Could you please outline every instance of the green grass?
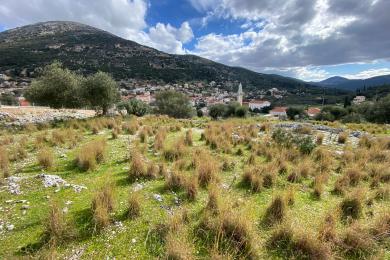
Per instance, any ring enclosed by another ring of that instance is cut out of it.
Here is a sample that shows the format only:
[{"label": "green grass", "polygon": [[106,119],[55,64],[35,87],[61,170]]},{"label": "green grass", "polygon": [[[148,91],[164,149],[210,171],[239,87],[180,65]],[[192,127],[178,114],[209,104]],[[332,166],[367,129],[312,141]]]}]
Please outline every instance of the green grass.
[{"label": "green grass", "polygon": [[[102,259],[107,257],[145,259],[161,257],[165,255],[164,245],[156,238],[153,232],[155,225],[166,222],[170,215],[167,209],[175,211],[185,207],[189,213],[189,223],[186,224],[190,242],[195,246],[194,257],[207,260],[210,250],[210,245],[200,238],[197,229],[200,220],[204,212],[204,207],[207,202],[207,190],[201,187],[197,199],[193,202],[186,201],[184,191],[172,192],[164,189],[164,178],[160,177],[154,180],[141,180],[137,182],[146,186],[140,191],[142,206],[141,215],[133,220],[125,218],[128,195],[135,185],[128,180],[127,173],[129,166],[128,157],[130,150],[134,148],[134,139],[139,137],[122,134],[116,139],[111,139],[111,130],[104,129],[98,136],[91,135],[89,131],[77,130],[84,138],[72,149],[53,147],[56,152],[55,168],[45,173],[58,175],[69,183],[83,185],[88,188],[76,194],[70,187],[56,192],[56,188],[44,188],[40,179],[29,178],[21,182],[22,195],[12,195],[3,189],[0,193],[0,220],[14,224],[16,228],[11,231],[1,230],[0,243],[0,259],[7,259],[26,255],[43,256],[54,249],[40,243],[51,199],[58,201],[62,207],[69,207],[66,217],[73,226],[77,234],[75,238],[55,247],[58,258],[69,257],[74,249],[83,249],[82,259]],[[288,222],[303,231],[317,232],[326,214],[337,209],[343,197],[330,193],[337,175],[332,173],[321,200],[316,199],[312,196],[311,179],[294,184],[287,182],[286,175],[279,175],[274,187],[255,193],[242,188],[239,184],[241,174],[250,154],[245,145],[240,144],[233,148],[233,154],[224,154],[215,150],[210,150],[213,156],[220,161],[224,158],[234,162],[234,169],[220,173],[221,184],[228,186],[235,180],[231,189],[220,188],[224,205],[231,205],[230,209],[239,212],[250,224],[254,234],[253,238],[256,251],[261,259],[280,259],[278,251],[266,250],[265,243],[275,229],[263,227],[261,221],[266,209],[274,196],[285,192],[289,186],[295,186],[295,205],[288,206],[287,215]],[[118,227],[114,224],[100,233],[94,233],[91,227],[91,200],[97,189],[108,182],[112,183],[114,187],[116,207],[112,219],[122,223],[124,227]],[[107,159],[93,171],[83,172],[73,165],[79,146],[98,137],[103,137],[108,141]],[[29,136],[28,159],[11,164],[11,172],[17,176],[33,176],[42,172],[36,161],[36,152],[33,148],[33,139],[39,132],[29,134],[21,133],[14,135],[17,140],[23,136]],[[198,148],[210,149],[200,138],[203,128],[207,121],[193,122],[193,146],[187,148],[192,151]],[[371,207],[365,207],[363,221],[370,221],[369,213],[377,214],[390,208],[389,201],[378,201]],[[153,150],[153,137],[149,137],[145,155],[147,159],[158,163],[165,162],[169,169],[174,163],[165,161],[160,154],[155,154]],[[166,145],[172,145],[179,137],[183,136],[188,128],[190,121],[184,121],[181,131],[168,133]],[[26,215],[22,215],[21,204],[6,204],[6,200],[28,200],[30,207],[27,211]],[[230,120],[229,123],[246,125],[256,123],[256,118],[245,120]],[[385,257],[390,257],[388,244],[378,244]],[[153,119],[143,119],[144,125],[155,126],[161,124]],[[158,202],[153,198],[153,194],[161,194],[164,202]],[[338,232],[342,232],[347,227],[338,221]],[[240,148],[244,151],[242,156],[235,155],[235,151]],[[170,125],[179,123],[173,120],[168,120],[163,124]],[[179,208],[175,203],[176,195],[182,201]],[[189,175],[195,173],[192,168],[183,172]],[[264,158],[258,157],[257,164],[264,164]],[[191,162],[191,152],[184,159]],[[368,182],[361,184],[369,190]],[[71,205],[65,205],[65,201],[72,201]],[[59,155],[63,153],[67,155],[63,158]],[[27,248],[31,249],[27,252],[23,252]]]}]

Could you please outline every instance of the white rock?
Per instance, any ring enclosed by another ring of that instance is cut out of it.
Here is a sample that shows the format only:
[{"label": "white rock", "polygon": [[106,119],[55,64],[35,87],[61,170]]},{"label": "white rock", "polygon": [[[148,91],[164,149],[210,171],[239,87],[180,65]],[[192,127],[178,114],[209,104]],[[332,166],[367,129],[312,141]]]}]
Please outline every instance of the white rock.
[{"label": "white rock", "polygon": [[7,224],[7,229],[8,231],[12,231],[13,230],[15,226],[13,224],[9,224],[8,226]]},{"label": "white rock", "polygon": [[158,194],[154,194],[153,196],[155,200],[159,201],[160,202],[164,201],[163,200],[162,196]]}]

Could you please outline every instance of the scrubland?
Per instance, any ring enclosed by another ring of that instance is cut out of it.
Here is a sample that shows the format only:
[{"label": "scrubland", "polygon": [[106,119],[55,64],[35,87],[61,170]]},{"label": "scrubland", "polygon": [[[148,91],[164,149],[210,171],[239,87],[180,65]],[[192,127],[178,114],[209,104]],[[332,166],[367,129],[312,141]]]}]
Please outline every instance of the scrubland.
[{"label": "scrubland", "polygon": [[[30,125],[22,129],[3,129],[0,136],[0,169],[1,173],[0,204],[0,259],[27,257],[49,259],[180,259],[390,259],[390,138],[388,129],[384,126],[370,124],[336,125],[345,129],[339,133],[331,133],[314,130],[308,125],[293,129],[278,127],[276,121],[267,121],[263,118],[234,119],[215,121],[204,119],[177,120],[166,117],[149,116],[141,118],[99,118],[67,122],[55,125]],[[42,174],[57,176],[66,183],[59,182],[54,185],[43,185]],[[357,130],[363,131],[358,138],[349,133]],[[68,184],[84,186],[81,190],[74,189]],[[21,192],[15,191],[16,184]]]}]

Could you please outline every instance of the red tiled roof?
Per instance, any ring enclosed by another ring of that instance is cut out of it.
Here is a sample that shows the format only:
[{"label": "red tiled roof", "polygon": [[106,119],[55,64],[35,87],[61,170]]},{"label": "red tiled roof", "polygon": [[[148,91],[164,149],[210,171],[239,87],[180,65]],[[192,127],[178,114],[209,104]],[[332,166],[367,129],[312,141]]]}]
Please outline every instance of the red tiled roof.
[{"label": "red tiled roof", "polygon": [[313,115],[318,114],[321,112],[321,109],[314,107],[310,107],[312,108],[308,108],[307,113],[310,114],[315,114]]},{"label": "red tiled roof", "polygon": [[270,111],[272,112],[286,112],[287,111],[287,107],[275,107],[275,108]]}]

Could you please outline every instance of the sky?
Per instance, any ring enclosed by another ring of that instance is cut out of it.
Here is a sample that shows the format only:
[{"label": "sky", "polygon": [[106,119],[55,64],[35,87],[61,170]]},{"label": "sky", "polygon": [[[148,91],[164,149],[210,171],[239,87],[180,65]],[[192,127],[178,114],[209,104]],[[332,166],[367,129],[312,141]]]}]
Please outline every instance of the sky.
[{"label": "sky", "polygon": [[122,37],[169,53],[198,55],[227,65],[244,67],[258,72],[283,75],[309,81],[318,81],[334,76],[343,76],[349,78],[366,78],[381,75],[390,74],[390,32],[388,28],[390,24],[390,0],[57,0],[0,0],[0,31],[38,22],[59,20],[81,22],[110,32]]}]

